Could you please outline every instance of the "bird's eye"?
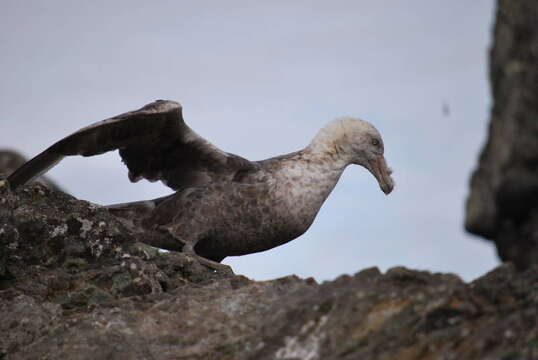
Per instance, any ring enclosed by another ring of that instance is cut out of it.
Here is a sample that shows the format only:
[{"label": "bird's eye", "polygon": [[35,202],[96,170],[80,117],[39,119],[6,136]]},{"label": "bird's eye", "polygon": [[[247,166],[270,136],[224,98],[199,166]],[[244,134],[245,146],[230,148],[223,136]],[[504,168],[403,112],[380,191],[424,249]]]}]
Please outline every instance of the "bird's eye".
[{"label": "bird's eye", "polygon": [[375,138],[374,137],[371,141],[372,145],[377,146],[380,144],[379,140]]}]

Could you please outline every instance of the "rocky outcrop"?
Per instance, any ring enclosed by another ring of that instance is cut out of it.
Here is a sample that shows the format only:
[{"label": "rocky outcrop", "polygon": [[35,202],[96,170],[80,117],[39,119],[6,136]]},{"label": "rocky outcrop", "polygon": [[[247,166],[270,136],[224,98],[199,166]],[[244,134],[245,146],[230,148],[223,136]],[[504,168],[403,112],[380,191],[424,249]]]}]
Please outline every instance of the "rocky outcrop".
[{"label": "rocky outcrop", "polygon": [[521,269],[527,268],[530,264],[538,262],[538,2],[530,0],[499,0],[498,5],[493,44],[490,56],[490,75],[492,87],[493,105],[488,140],[481,154],[477,170],[473,174],[471,182],[471,191],[467,201],[465,227],[470,232],[495,241],[500,258],[504,261],[512,261]]},{"label": "rocky outcrop", "polygon": [[292,276],[270,281],[256,282],[231,272],[215,273],[182,253],[162,253],[137,241],[145,234],[133,233],[105,209],[33,183],[14,194],[6,181],[0,181],[0,358],[13,359],[379,359],[528,359],[538,358],[538,269],[532,268],[520,274],[507,264],[469,284],[450,274],[434,274],[395,267],[383,274],[374,267],[321,284]]}]

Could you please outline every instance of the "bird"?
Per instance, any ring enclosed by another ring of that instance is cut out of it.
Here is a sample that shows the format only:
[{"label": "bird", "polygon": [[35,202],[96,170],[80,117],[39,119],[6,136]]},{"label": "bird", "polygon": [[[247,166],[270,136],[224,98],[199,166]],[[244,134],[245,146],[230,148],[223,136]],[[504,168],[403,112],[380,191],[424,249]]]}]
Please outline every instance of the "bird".
[{"label": "bird", "polygon": [[384,144],[381,136],[375,127],[366,121],[351,117],[338,118],[327,123],[302,150],[259,161],[251,161],[218,148],[192,130],[184,121],[180,103],[169,100],[157,100],[138,109],[89,125],[60,140],[21,166],[7,178],[8,182],[14,190],[44,173],[67,156],[80,155],[86,157],[117,150],[128,169],[128,177],[132,183],[142,179],[160,181],[176,192],[160,198],[105,206],[110,212],[128,222],[130,226],[164,235],[160,237],[148,237],[147,243],[160,248],[182,252],[195,257],[203,264],[215,270],[222,270],[221,260],[229,256],[238,256],[264,251],[289,242],[306,232],[347,166],[353,164],[366,168],[377,180],[381,190],[387,195],[393,190],[394,182],[384,156]]}]

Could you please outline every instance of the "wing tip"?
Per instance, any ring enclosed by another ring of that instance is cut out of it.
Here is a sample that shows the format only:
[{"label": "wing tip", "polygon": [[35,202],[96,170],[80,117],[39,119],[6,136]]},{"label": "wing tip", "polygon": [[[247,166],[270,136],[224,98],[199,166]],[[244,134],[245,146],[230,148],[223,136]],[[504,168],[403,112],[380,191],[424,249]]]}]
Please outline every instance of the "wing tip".
[{"label": "wing tip", "polygon": [[30,182],[44,173],[54,166],[66,156],[50,152],[46,150],[28,161],[22,165],[6,178],[12,190],[14,190]]}]

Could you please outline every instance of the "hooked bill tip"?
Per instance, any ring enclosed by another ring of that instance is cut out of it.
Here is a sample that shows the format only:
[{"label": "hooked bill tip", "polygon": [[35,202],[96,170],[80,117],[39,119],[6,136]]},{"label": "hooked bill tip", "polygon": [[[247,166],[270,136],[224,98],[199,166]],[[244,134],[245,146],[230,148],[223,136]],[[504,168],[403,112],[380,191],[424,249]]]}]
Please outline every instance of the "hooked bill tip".
[{"label": "hooked bill tip", "polygon": [[393,186],[385,185],[381,187],[382,191],[387,195],[391,193],[393,189]]}]

